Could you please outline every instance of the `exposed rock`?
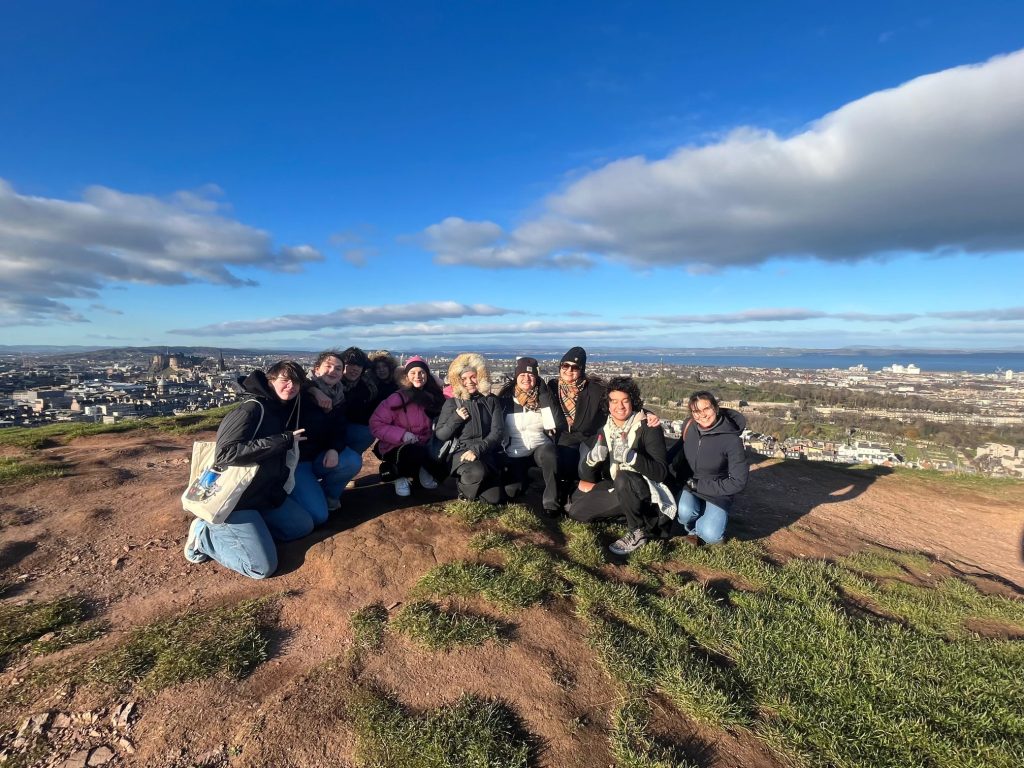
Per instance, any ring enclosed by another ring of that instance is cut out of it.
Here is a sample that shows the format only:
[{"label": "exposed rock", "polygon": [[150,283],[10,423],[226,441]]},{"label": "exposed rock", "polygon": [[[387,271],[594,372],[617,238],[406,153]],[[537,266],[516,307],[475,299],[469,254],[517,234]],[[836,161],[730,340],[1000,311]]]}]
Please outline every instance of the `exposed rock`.
[{"label": "exposed rock", "polygon": [[86,765],[89,766],[99,766],[107,764],[115,755],[114,751],[109,746],[103,745],[94,749],[89,756]]}]

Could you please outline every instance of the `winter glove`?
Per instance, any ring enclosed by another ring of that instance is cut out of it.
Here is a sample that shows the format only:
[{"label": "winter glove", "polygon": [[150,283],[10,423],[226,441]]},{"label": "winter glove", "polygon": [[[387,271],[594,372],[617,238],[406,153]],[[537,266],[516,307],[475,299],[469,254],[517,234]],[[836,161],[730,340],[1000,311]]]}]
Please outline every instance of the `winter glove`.
[{"label": "winter glove", "polygon": [[412,433],[407,430],[403,435],[402,440],[403,444],[410,444],[418,442],[418,438]]},{"label": "winter glove", "polygon": [[599,433],[597,441],[587,456],[587,460],[589,464],[594,465],[598,464],[606,460],[609,454],[608,448],[604,441],[604,435]]}]

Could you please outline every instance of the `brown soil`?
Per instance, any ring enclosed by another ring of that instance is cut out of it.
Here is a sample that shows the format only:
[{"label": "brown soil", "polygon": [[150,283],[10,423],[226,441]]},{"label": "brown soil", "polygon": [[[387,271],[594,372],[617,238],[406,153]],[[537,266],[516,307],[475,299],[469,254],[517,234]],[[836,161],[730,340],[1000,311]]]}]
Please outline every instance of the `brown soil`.
[{"label": "brown soil", "polygon": [[[0,712],[0,719],[11,723],[41,712],[79,714],[76,737],[51,738],[37,765],[59,765],[68,757],[84,762],[95,748],[109,744],[115,755],[106,765],[249,765],[352,766],[353,737],[342,715],[345,688],[354,680],[388,691],[412,710],[432,708],[468,692],[504,700],[537,739],[537,766],[611,766],[606,728],[620,696],[584,640],[583,629],[566,606],[557,602],[515,613],[513,637],[506,644],[435,654],[389,633],[383,650],[354,667],[345,661],[351,646],[350,612],[374,602],[397,610],[418,578],[436,564],[476,556],[467,547],[472,531],[427,504],[452,498],[450,486],[406,500],[376,482],[376,462],[368,455],[359,487],[345,493],[342,512],[309,539],[281,547],[281,571],[268,581],[252,582],[213,564],[191,565],[180,554],[189,520],[179,504],[192,438],[142,432],[94,436],[36,452],[35,457],[67,466],[65,477],[4,487],[0,499],[0,581],[4,603],[38,601],[64,595],[83,595],[110,624],[113,632],[90,647],[107,647],[130,628],[185,609],[271,594],[285,594],[271,659],[240,682],[209,680],[176,686],[153,695],[138,693],[130,725],[111,726],[113,708],[124,701],[92,691],[50,691],[45,700],[24,703],[16,712]],[[730,524],[731,536],[762,541],[774,557],[836,558],[876,545],[929,555],[934,573],[908,575],[922,581],[948,573],[968,578],[989,592],[1024,595],[1022,544],[1024,498],[1019,485],[978,493],[950,483],[900,475],[852,473],[819,465],[766,460],[756,466]],[[654,730],[670,734],[698,764],[712,766],[780,766],[784,762],[747,733],[710,733],[655,702]],[[31,671],[22,660],[0,674],[0,693]],[[980,635],[1019,637],[1013,628],[980,623],[975,629]],[[465,606],[483,614],[494,610],[472,599]],[[607,570],[626,578],[620,565]]]}]

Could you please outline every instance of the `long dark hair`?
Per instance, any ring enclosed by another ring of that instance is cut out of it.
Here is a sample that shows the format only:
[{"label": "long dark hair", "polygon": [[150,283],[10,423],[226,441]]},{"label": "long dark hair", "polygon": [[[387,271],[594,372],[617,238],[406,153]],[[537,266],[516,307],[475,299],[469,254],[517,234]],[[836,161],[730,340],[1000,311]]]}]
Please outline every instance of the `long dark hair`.
[{"label": "long dark hair", "polygon": [[403,409],[409,404],[421,406],[432,420],[439,415],[445,400],[444,394],[434,376],[427,370],[426,382],[422,388],[413,387],[405,378],[399,391],[401,401],[399,405],[393,406],[393,410]]}]

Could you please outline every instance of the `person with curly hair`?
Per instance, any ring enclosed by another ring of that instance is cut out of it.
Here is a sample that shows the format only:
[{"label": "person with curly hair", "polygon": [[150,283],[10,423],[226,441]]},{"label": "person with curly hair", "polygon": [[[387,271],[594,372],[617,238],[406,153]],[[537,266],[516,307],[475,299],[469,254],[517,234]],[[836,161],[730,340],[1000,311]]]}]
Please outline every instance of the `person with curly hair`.
[{"label": "person with curly hair", "polygon": [[661,427],[650,427],[643,411],[643,403],[638,386],[631,377],[615,377],[607,383],[607,416],[594,445],[580,465],[581,479],[594,483],[590,491],[579,490],[574,494],[567,515],[582,522],[625,517],[629,532],[609,547],[613,554],[626,555],[645,545],[650,538],[667,535],[676,514],[676,504],[672,492],[665,483],[668,476],[665,439]]}]

